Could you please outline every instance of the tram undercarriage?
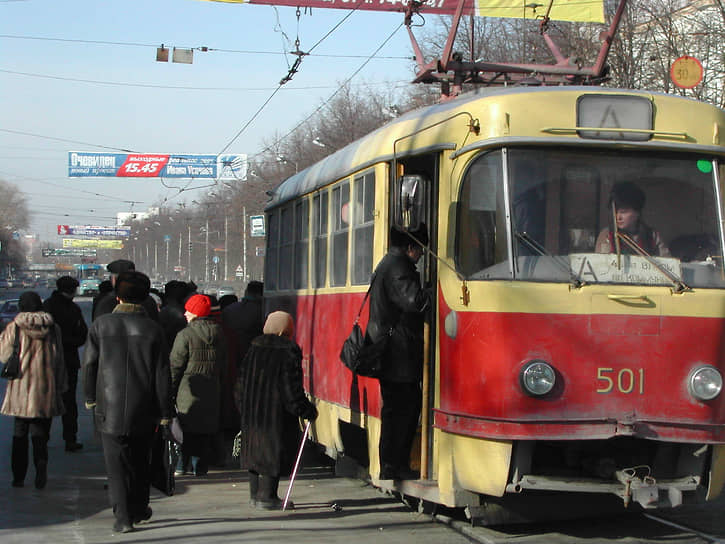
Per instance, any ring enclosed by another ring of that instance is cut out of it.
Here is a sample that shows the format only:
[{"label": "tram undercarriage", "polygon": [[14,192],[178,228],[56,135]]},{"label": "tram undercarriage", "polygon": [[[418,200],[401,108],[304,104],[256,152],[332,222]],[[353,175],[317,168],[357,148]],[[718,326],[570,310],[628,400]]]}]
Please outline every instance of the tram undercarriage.
[{"label": "tram undercarriage", "polygon": [[703,500],[708,485],[704,480],[710,461],[710,449],[708,445],[671,443],[625,437],[606,440],[576,441],[520,441],[515,444],[512,461],[510,481],[506,487],[506,492],[513,493],[536,490],[582,493],[602,493],[613,494],[621,498],[625,507],[635,502],[644,508],[679,507],[686,499]]},{"label": "tram undercarriage", "polygon": [[[369,430],[338,419],[340,448],[327,451],[336,461],[336,472],[341,475],[368,480],[382,490],[419,501],[419,508],[429,510],[441,505],[451,507],[463,507],[472,524],[495,525],[582,517],[595,512],[599,515],[634,510],[677,507],[682,504],[703,502],[708,492],[713,450],[708,444],[672,443],[628,437],[621,437],[605,440],[569,441],[516,441],[512,444],[508,476],[501,497],[469,490],[459,480],[460,474],[437,474],[436,479],[409,481],[381,481],[376,478],[376,442],[370,439]],[[478,467],[480,475],[484,476],[489,465],[483,460]]]}]

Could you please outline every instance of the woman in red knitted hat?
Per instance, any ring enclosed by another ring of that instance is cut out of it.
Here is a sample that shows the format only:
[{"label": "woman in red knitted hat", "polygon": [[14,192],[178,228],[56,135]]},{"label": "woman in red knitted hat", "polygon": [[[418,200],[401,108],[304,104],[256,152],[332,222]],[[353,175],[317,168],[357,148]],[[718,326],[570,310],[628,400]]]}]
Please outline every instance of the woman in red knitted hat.
[{"label": "woman in red knitted hat", "polygon": [[226,358],[226,345],[220,326],[210,318],[211,304],[208,296],[197,294],[190,297],[185,304],[185,316],[188,322],[187,326],[179,332],[175,339],[170,355],[172,387],[180,423],[184,433],[182,452],[177,465],[176,474],[185,474],[190,464],[195,476],[203,476],[207,473],[212,435],[218,431],[221,387]]}]

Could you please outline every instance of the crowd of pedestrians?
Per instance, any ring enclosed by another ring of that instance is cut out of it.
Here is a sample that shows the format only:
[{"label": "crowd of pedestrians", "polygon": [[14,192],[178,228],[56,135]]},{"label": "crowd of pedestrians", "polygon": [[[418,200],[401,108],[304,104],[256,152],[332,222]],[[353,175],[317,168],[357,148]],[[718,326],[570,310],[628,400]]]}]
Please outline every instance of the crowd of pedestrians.
[{"label": "crowd of pedestrians", "polygon": [[[194,284],[175,280],[166,283],[163,294],[152,292],[148,276],[136,270],[132,261],[116,260],[107,266],[110,277],[93,301],[92,323],[85,323],[80,307],[73,301],[80,283],[69,275],[57,279],[56,288],[44,303],[33,290],[20,294],[20,312],[0,335],[0,360],[5,362],[18,344],[21,362],[19,377],[9,380],[0,413],[15,417],[11,456],[12,486],[23,487],[28,469],[29,435],[32,439],[36,489],[47,486],[48,444],[52,418],[61,415],[66,452],[76,454],[84,447],[78,440],[78,409],[75,396],[80,372],[85,407],[93,411],[95,432],[100,436],[108,480],[109,502],[114,514],[113,532],[127,532],[153,515],[149,503],[152,443],[155,432],[171,438],[170,422],[176,417],[184,433],[176,473],[204,478],[210,466],[225,466],[230,460],[233,437],[239,432],[242,420],[258,445],[266,439],[273,444],[272,458],[260,465],[264,455],[246,448],[242,458],[250,472],[252,503],[266,509],[280,507],[276,484],[287,469],[290,452],[282,448],[283,430],[293,427],[297,417],[315,418],[316,411],[302,390],[301,353],[291,337],[292,317],[277,311],[265,324],[261,282],[250,281],[240,301],[233,294],[217,299],[197,292]],[[245,356],[251,345],[255,354],[250,367],[267,366],[261,380],[258,371],[245,371]],[[264,410],[273,427],[259,427],[259,410]],[[266,397],[278,381],[280,394]],[[285,441],[297,435],[285,431]],[[84,345],[82,366],[78,353]]]}]

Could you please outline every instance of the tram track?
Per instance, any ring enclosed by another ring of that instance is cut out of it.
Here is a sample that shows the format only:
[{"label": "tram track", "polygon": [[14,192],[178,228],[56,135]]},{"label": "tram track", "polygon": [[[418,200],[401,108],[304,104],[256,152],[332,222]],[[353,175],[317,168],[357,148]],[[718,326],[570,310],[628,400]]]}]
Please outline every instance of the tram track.
[{"label": "tram track", "polygon": [[[513,528],[497,528],[473,525],[468,521],[445,514],[434,513],[431,517],[438,523],[443,524],[476,544],[509,544],[515,541],[519,544],[531,542],[547,542],[561,544],[568,544],[578,542],[592,542],[592,539],[603,538],[608,542],[629,541],[634,538],[638,542],[662,542],[663,537],[673,544],[678,543],[689,544],[712,543],[725,544],[725,538],[697,529],[691,525],[679,523],[654,514],[644,513],[630,518],[621,524],[606,518],[602,519],[576,520],[564,521],[554,527],[550,524],[535,524]],[[647,529],[642,523],[642,517],[653,523],[666,528],[665,532]],[[582,533],[581,526],[589,526],[589,533]],[[677,534],[668,533],[673,529]],[[612,526],[619,527],[613,530]]]},{"label": "tram track", "polygon": [[689,532],[699,537],[704,539],[708,542],[719,543],[725,543],[725,539],[723,539],[714,535],[703,532],[687,525],[680,524],[653,514],[644,513],[642,516],[648,519],[685,532]]}]

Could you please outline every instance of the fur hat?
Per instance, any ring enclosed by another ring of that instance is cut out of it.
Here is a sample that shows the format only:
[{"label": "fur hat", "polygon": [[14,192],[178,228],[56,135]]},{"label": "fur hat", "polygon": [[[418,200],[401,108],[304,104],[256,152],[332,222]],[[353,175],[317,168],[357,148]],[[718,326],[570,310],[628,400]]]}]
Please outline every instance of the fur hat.
[{"label": "fur hat", "polygon": [[36,292],[32,291],[24,291],[19,297],[18,308],[20,312],[36,312],[42,310],[42,301],[40,297]]},{"label": "fur hat", "polygon": [[61,276],[56,281],[56,286],[58,291],[66,293],[73,293],[79,285],[79,282],[74,278],[70,276]]},{"label": "fur hat", "polygon": [[115,290],[117,297],[125,302],[129,303],[140,304],[149,296],[150,288],[150,279],[143,273],[132,270],[120,273],[116,281]]},{"label": "fur hat", "polygon": [[403,229],[396,226],[392,226],[390,232],[390,245],[396,247],[401,247],[406,248],[411,245],[417,245],[414,239],[419,241],[426,247],[429,243],[428,231],[425,224],[421,223],[417,229],[409,231]]},{"label": "fur hat", "polygon": [[110,273],[115,274],[120,274],[124,272],[131,271],[135,271],[135,265],[132,261],[120,259],[107,264],[107,269]]},{"label": "fur hat", "polygon": [[190,297],[184,305],[185,310],[199,317],[205,317],[209,315],[211,311],[211,302],[208,296],[197,294]]}]

